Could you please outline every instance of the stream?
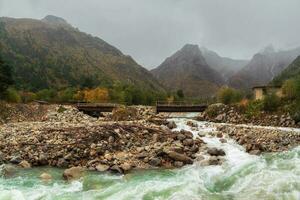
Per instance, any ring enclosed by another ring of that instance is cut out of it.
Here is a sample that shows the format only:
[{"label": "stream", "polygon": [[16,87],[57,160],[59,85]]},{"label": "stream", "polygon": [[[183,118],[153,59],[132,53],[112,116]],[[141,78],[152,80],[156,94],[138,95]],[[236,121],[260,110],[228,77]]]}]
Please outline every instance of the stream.
[{"label": "stream", "polygon": [[[83,199],[116,200],[183,200],[231,200],[238,199],[245,200],[264,199],[268,200],[279,199],[300,199],[300,148],[296,148],[287,152],[267,154],[260,156],[249,155],[244,149],[234,141],[228,138],[226,143],[221,143],[218,138],[209,135],[215,129],[214,125],[206,122],[197,122],[199,130],[195,132],[185,123],[191,119],[181,118],[173,118],[172,120],[176,122],[178,130],[185,129],[191,131],[196,137],[200,131],[203,136],[202,139],[206,142],[209,147],[216,147],[222,149],[226,152],[225,160],[223,164],[218,166],[201,166],[198,162],[180,169],[166,170],[154,170],[138,171],[125,175],[114,175],[107,173],[88,172],[81,180],[70,183],[63,181],[61,177],[63,170],[54,168],[37,168],[20,170],[14,178],[6,178],[0,177],[0,200],[50,200],[54,199],[65,200]],[[43,182],[39,177],[42,172],[50,173],[54,179],[48,182]]]}]

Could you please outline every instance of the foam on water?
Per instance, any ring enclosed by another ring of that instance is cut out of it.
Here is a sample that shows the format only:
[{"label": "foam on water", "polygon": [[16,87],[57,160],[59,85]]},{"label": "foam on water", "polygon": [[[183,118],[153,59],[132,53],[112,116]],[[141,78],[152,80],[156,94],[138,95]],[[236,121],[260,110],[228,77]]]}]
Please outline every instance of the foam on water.
[{"label": "foam on water", "polygon": [[[223,149],[226,152],[225,161],[221,166],[200,166],[198,163],[175,170],[152,170],[140,172],[136,172],[124,176],[120,176],[108,174],[90,173],[81,180],[70,183],[66,183],[61,180],[62,171],[57,169],[36,169],[24,170],[19,173],[17,177],[8,179],[0,178],[0,199],[9,199],[13,200],[32,199],[94,199],[117,200],[137,200],[141,199],[146,200],[161,200],[168,199],[172,200],[231,199],[300,199],[300,148],[296,148],[288,152],[273,154],[268,154],[261,156],[255,156],[247,154],[243,148],[230,138],[226,138],[227,143],[221,143],[218,138],[209,135],[210,132],[215,131],[214,125],[206,122],[198,122],[194,121],[198,126],[199,130],[193,130],[185,123],[190,119],[177,118],[173,118],[177,125],[177,130],[183,129],[192,131],[196,138],[201,131],[202,138],[209,147],[215,147]],[[54,177],[52,182],[48,183],[43,182],[37,177],[45,170]]]}]

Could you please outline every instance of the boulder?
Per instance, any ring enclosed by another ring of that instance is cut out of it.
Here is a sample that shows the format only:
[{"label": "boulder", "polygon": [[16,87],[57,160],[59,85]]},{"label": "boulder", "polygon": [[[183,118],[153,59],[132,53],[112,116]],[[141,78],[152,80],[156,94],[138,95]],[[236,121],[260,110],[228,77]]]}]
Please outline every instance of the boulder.
[{"label": "boulder", "polygon": [[186,124],[191,127],[198,127],[197,123],[196,123],[192,121],[188,121]]},{"label": "boulder", "polygon": [[31,168],[31,165],[28,161],[24,160],[20,162],[19,165],[21,167],[26,169]]},{"label": "boulder", "polygon": [[80,167],[71,167],[73,168],[66,169],[63,174],[63,177],[64,179],[69,181],[70,180],[75,180],[81,178],[83,176],[84,168]]},{"label": "boulder", "polygon": [[155,166],[159,166],[161,163],[161,159],[157,158],[151,158],[149,162],[150,165]]},{"label": "boulder", "polygon": [[167,127],[170,129],[178,128],[177,127],[177,126],[175,122],[174,121],[170,121],[167,123]]},{"label": "boulder", "polygon": [[40,176],[41,179],[47,181],[52,179],[52,176],[50,174],[46,173],[42,173]]},{"label": "boulder", "polygon": [[178,153],[174,151],[168,151],[170,152],[166,152],[168,156],[169,157],[175,161],[180,161],[186,164],[192,164],[193,162],[193,160],[188,156],[184,154]]},{"label": "boulder", "polygon": [[224,156],[227,154],[223,151],[225,150],[214,148],[209,148],[207,151],[207,153],[211,155],[212,156]]},{"label": "boulder", "polygon": [[17,174],[17,168],[15,166],[8,164],[3,165],[1,166],[1,170],[3,177],[8,178],[15,176],[16,172]]},{"label": "boulder", "polygon": [[122,172],[127,172],[131,170],[132,168],[132,166],[128,163],[126,162],[122,164],[121,163],[120,168],[124,171]]},{"label": "boulder", "polygon": [[15,164],[19,164],[22,160],[20,156],[15,156],[10,159],[10,163]]},{"label": "boulder", "polygon": [[104,172],[108,170],[109,168],[109,166],[104,164],[99,164],[96,166],[96,170],[100,172]]}]

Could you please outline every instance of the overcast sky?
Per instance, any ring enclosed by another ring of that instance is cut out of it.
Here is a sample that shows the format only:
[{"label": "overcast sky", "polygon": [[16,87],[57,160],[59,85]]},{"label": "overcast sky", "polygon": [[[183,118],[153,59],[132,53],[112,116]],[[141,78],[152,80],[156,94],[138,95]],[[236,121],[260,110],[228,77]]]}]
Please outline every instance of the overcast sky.
[{"label": "overcast sky", "polygon": [[118,48],[125,54],[131,55],[135,60],[145,67],[152,68],[158,65],[166,58],[182,47],[186,43],[198,44],[200,46],[204,46],[215,51],[221,55],[227,57],[248,59],[265,46],[272,44],[278,49],[286,49],[300,46],[300,0],[0,0],[0,16],[35,18],[40,19],[49,14],[62,17],[74,26],[84,31],[100,37]]}]

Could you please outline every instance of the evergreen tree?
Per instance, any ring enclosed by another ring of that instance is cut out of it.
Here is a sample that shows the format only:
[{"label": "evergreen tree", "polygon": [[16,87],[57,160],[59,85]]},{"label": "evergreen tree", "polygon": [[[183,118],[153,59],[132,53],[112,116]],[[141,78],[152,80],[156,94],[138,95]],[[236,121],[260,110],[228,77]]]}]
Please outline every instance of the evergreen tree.
[{"label": "evergreen tree", "polygon": [[12,73],[12,69],[8,64],[4,62],[3,58],[0,55],[0,98],[3,99],[7,90],[9,86],[13,84]]}]

